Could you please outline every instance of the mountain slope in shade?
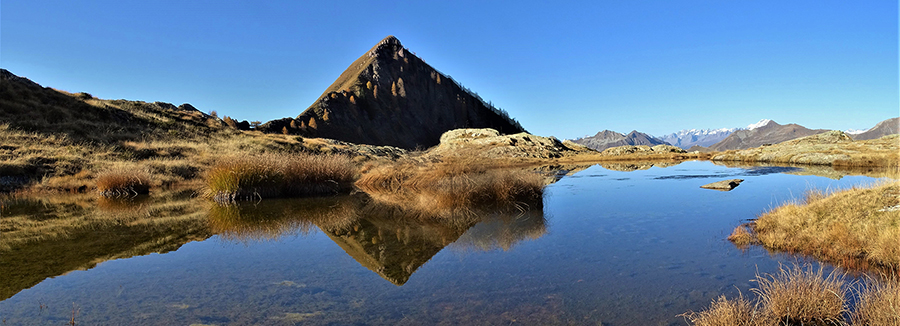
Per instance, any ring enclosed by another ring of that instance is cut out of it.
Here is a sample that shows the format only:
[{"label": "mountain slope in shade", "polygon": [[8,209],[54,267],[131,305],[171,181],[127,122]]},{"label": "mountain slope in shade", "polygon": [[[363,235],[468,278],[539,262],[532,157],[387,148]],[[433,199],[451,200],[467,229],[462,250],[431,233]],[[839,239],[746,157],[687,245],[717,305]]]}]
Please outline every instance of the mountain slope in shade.
[{"label": "mountain slope in shade", "polygon": [[850,136],[855,140],[864,140],[875,139],[880,138],[887,135],[900,133],[900,117],[896,118],[893,118],[882,121],[877,124],[872,128],[864,132]]},{"label": "mountain slope in shade", "polygon": [[598,151],[613,147],[629,145],[646,145],[651,146],[664,144],[668,145],[670,144],[652,136],[641,132],[633,131],[627,134],[628,135],[608,130],[604,130],[593,136],[571,140],[576,143]]},{"label": "mountain slope in shade", "polygon": [[670,144],[684,149],[688,149],[694,146],[700,146],[705,147],[710,146],[724,139],[737,129],[735,128],[723,128],[721,129],[709,129],[697,130],[699,129],[684,130],[658,137],[657,138]]},{"label": "mountain slope in shade", "polygon": [[294,119],[288,118],[270,121],[259,128],[265,132],[296,134],[312,137],[322,137],[362,144],[387,145],[410,149],[438,145],[442,132],[460,128],[493,128],[504,134],[524,132],[523,128],[503,111],[494,107],[449,77],[436,70],[401,45],[400,41],[393,36],[389,36],[351,64],[323,94],[307,109]]},{"label": "mountain slope in shade", "polygon": [[812,130],[796,124],[781,125],[771,120],[764,119],[758,123],[748,126],[748,129],[742,130],[737,130],[721,141],[709,147],[710,150],[717,151],[752,148],[761,146],[765,144],[774,144],[798,138],[818,134],[829,130],[819,129]]}]

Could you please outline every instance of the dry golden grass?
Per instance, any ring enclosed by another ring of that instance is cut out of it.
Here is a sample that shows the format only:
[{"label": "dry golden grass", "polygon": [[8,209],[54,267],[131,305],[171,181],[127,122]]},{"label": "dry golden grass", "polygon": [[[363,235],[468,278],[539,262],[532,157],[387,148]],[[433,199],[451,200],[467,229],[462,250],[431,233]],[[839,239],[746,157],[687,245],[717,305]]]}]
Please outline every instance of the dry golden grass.
[{"label": "dry golden grass", "polygon": [[[900,268],[900,212],[896,207],[900,204],[900,181],[885,181],[871,187],[858,187],[829,194],[819,191],[809,191],[804,201],[789,202],[762,215],[750,226],[754,236],[765,247],[770,250],[802,253],[830,261],[851,269],[855,268],[885,270],[897,272]],[[742,243],[742,238],[736,237],[736,244]],[[744,229],[745,225],[737,228]],[[742,231],[736,230],[736,234]]]},{"label": "dry golden grass", "polygon": [[731,235],[728,236],[727,239],[740,248],[744,248],[757,241],[752,233],[748,230],[748,226],[743,225],[734,229]]},{"label": "dry golden grass", "polygon": [[889,280],[882,282],[870,279],[866,284],[865,289],[860,292],[859,301],[856,306],[856,309],[852,315],[852,325],[857,326],[900,325],[900,283],[896,280]]},{"label": "dry golden grass", "polygon": [[430,164],[423,164],[407,161],[367,168],[361,178],[356,182],[356,186],[377,200],[405,208],[422,212],[426,215],[439,216],[455,215],[468,211],[474,207],[500,207],[521,202],[533,202],[542,198],[545,181],[541,175],[530,171],[495,168],[489,161],[482,162],[458,158],[446,158],[441,162]]},{"label": "dry golden grass", "polygon": [[96,185],[99,195],[106,197],[120,197],[135,196],[149,193],[150,187],[150,176],[146,171],[138,169],[115,169],[102,172],[97,177]]},{"label": "dry golden grass", "polygon": [[356,173],[356,167],[347,156],[322,154],[317,155],[305,154],[281,154],[265,154],[253,156],[233,157],[224,158],[214,165],[207,174],[206,178],[211,197],[220,202],[227,202],[243,198],[263,198],[306,195],[331,194],[350,189]]},{"label": "dry golden grass", "polygon": [[846,310],[845,303],[845,294],[847,290],[843,275],[833,272],[824,277],[822,267],[815,270],[811,267],[803,268],[796,266],[790,269],[782,269],[773,275],[757,276],[758,288],[753,290],[758,294],[762,314],[768,317],[782,322],[806,324],[821,323],[836,323],[843,321],[843,314]]},{"label": "dry golden grass", "polygon": [[755,319],[756,313],[751,303],[742,296],[737,299],[733,300],[726,299],[725,296],[720,296],[717,300],[712,303],[710,307],[706,310],[698,312],[690,312],[683,315],[689,323],[698,326],[749,326],[760,325]]},{"label": "dry golden grass", "polygon": [[834,136],[834,132],[831,132],[793,140],[770,146],[766,146],[742,150],[731,150],[713,154],[711,160],[718,161],[786,163],[817,165],[828,165],[844,167],[887,167],[896,169],[900,163],[900,139],[896,134],[883,137],[879,139],[855,141],[849,140],[830,142],[826,139],[830,136]]}]

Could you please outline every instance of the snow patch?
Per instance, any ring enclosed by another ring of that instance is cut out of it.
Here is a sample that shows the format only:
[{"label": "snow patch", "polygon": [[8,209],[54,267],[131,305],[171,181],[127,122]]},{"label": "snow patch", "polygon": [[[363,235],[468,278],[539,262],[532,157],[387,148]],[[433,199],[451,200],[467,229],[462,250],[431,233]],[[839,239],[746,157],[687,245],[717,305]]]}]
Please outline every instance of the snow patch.
[{"label": "snow patch", "polygon": [[855,135],[861,134],[865,132],[869,131],[869,129],[849,129],[844,131],[846,134]]},{"label": "snow patch", "polygon": [[752,130],[760,128],[765,126],[772,122],[772,120],[768,119],[763,119],[758,122],[750,125],[746,128],[748,130]]}]

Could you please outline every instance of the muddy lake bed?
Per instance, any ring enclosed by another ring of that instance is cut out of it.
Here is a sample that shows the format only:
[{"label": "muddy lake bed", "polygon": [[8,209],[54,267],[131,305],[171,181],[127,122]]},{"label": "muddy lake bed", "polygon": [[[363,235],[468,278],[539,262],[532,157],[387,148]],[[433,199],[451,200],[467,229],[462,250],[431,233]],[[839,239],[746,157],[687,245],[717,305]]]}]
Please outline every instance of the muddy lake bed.
[{"label": "muddy lake bed", "polygon": [[[749,295],[755,275],[776,272],[781,264],[816,263],[802,257],[770,253],[758,247],[741,250],[725,240],[734,227],[786,201],[801,198],[809,188],[836,190],[875,182],[874,177],[846,175],[820,168],[765,166],[729,167],[694,161],[673,165],[663,164],[645,170],[596,165],[565,175],[545,189],[543,201],[497,212],[475,210],[472,216],[450,221],[420,221],[399,210],[375,205],[362,194],[326,198],[269,200],[222,207],[187,191],[126,201],[106,201],[87,195],[75,198],[21,198],[4,200],[0,215],[0,325],[67,324],[72,318],[84,325],[407,325],[434,324],[537,325],[560,324],[589,325],[687,325],[680,313],[706,308],[718,295]],[[731,192],[700,189],[703,184],[730,179],[745,180]]]}]

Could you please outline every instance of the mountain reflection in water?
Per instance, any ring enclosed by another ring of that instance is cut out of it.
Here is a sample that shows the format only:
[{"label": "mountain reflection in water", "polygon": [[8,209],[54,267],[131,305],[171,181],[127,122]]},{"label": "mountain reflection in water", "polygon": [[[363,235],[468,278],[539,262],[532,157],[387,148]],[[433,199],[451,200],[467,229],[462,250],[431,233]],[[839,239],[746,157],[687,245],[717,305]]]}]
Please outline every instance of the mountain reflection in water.
[{"label": "mountain reflection in water", "polygon": [[209,224],[212,231],[225,239],[235,241],[249,241],[275,239],[288,234],[307,234],[318,228],[360,264],[397,286],[405,284],[414,272],[447,246],[455,243],[458,248],[483,250],[508,249],[520,241],[538,238],[546,232],[546,227],[541,200],[530,203],[520,203],[515,207],[494,207],[490,210],[473,209],[464,214],[444,215],[437,217],[422,216],[420,212],[404,210],[396,206],[386,205],[361,194],[347,196],[282,200],[269,200],[256,203],[243,203],[225,206],[214,205],[209,211]]}]

